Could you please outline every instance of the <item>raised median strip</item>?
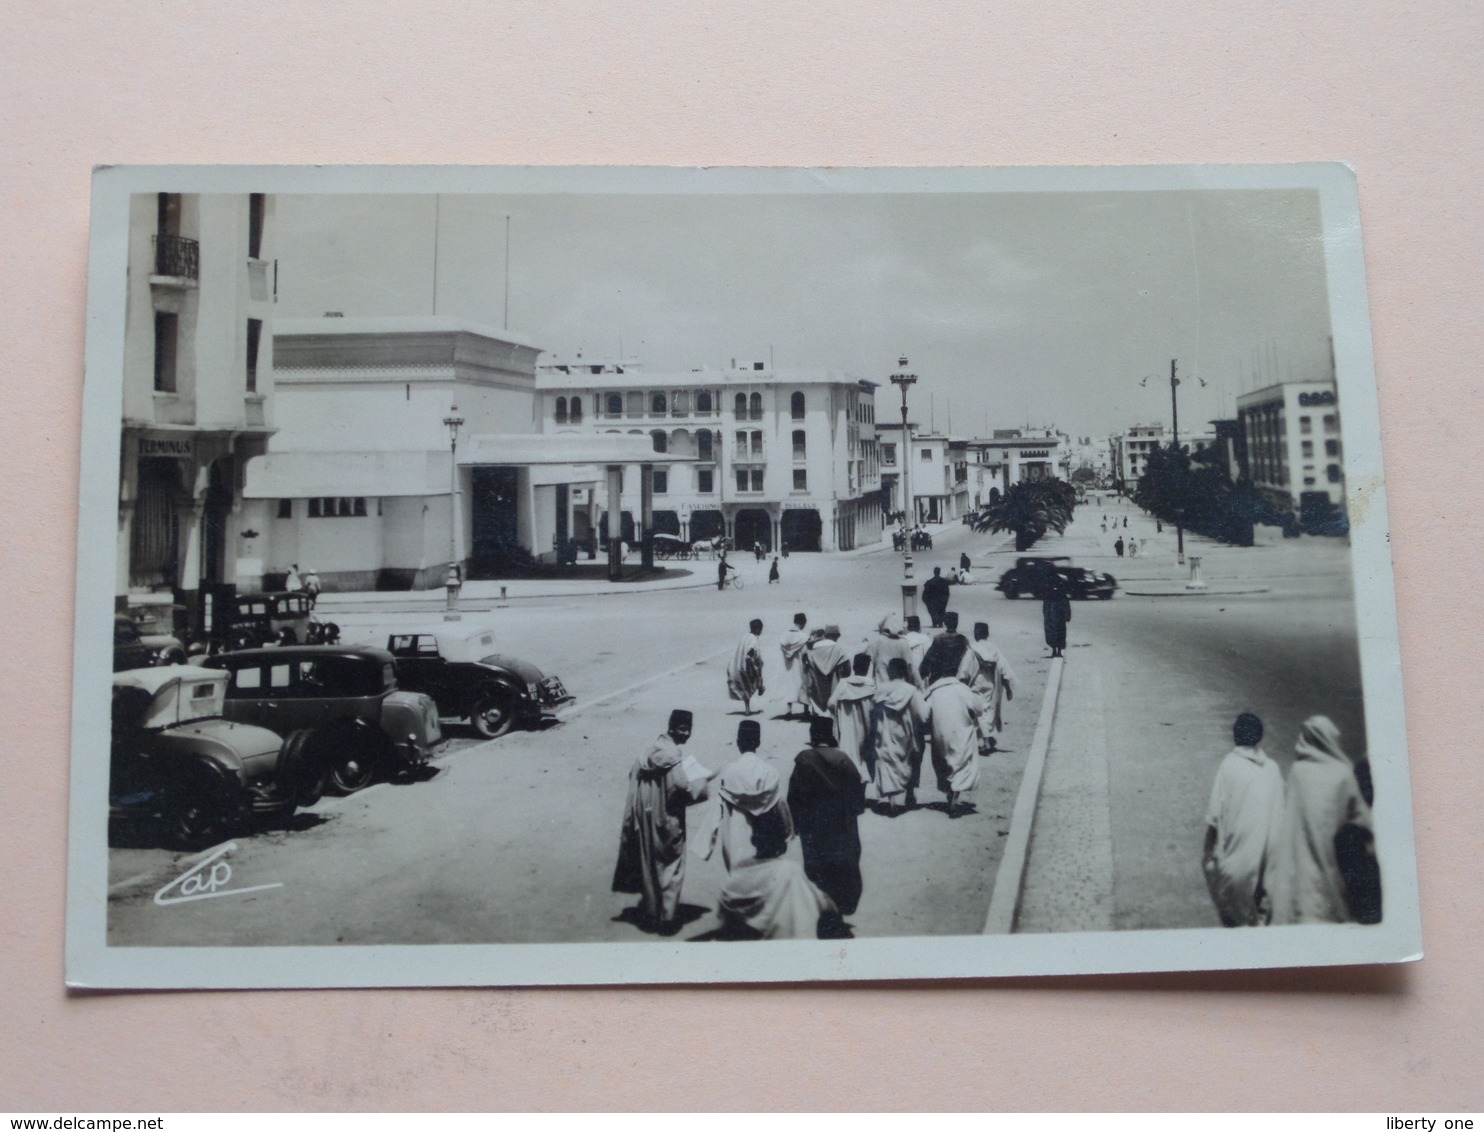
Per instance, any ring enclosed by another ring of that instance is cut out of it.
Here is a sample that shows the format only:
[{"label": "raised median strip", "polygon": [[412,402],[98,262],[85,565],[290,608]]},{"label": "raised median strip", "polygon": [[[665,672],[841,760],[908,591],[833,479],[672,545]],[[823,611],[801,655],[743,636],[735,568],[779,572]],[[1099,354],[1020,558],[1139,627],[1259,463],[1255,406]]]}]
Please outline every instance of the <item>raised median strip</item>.
[{"label": "raised median strip", "polygon": [[982,934],[1009,934],[1013,932],[1024,880],[1030,840],[1043,778],[1065,660],[1053,657],[1035,733],[1013,811],[1010,831],[996,875]]}]

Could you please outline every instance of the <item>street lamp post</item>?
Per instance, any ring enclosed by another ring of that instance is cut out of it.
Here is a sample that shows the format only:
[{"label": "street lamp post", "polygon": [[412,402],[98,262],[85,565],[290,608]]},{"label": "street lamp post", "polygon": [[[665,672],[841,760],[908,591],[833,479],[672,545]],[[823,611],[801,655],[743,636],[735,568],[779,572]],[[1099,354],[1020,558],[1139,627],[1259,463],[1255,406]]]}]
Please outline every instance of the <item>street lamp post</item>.
[{"label": "street lamp post", "polygon": [[[1178,436],[1178,414],[1177,391],[1180,382],[1176,374],[1176,359],[1172,359],[1170,377],[1172,412],[1172,424],[1174,455],[1178,466],[1180,452]],[[1186,563],[1183,542],[1183,524],[1182,507],[1177,505],[1175,509],[1177,532],[1177,563],[1182,566]]]},{"label": "street lamp post", "polygon": [[905,372],[909,362],[904,354],[899,359],[899,366],[902,371],[890,377],[891,383],[899,387],[901,393],[902,431],[901,474],[903,493],[902,541],[904,556],[904,572],[902,586],[903,618],[907,618],[916,614],[917,598],[917,588],[913,575],[911,531],[908,521],[909,514],[915,519],[915,509],[910,489],[910,441],[907,399],[908,388],[919,380],[917,375]]},{"label": "street lamp post", "polygon": [[464,418],[457,415],[457,405],[451,405],[450,415],[443,419],[443,424],[449,429],[451,449],[450,503],[451,507],[450,548],[450,563],[445,581],[447,597],[444,621],[457,621],[461,619],[458,602],[462,581],[461,523],[459,510],[458,469],[456,455],[459,428],[465,423]]}]

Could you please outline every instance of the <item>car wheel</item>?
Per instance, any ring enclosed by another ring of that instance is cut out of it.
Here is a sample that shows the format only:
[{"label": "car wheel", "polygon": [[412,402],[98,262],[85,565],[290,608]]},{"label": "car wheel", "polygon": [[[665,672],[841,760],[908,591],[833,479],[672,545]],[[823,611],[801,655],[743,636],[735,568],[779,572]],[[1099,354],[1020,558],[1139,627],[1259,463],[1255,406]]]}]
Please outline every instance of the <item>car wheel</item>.
[{"label": "car wheel", "polygon": [[1100,600],[1110,600],[1113,595],[1112,591],[1105,591],[1107,592],[1102,592],[1097,595]]},{"label": "car wheel", "polygon": [[235,823],[235,814],[223,795],[223,791],[209,772],[198,770],[187,776],[171,793],[166,815],[171,840],[177,847],[194,851],[204,849],[230,837]]},{"label": "car wheel", "polygon": [[282,794],[293,797],[296,807],[305,808],[315,805],[323,796],[326,774],[320,765],[313,748],[314,732],[310,729],[301,729],[290,733],[285,739],[281,750],[278,774],[279,787]]},{"label": "car wheel", "polygon": [[162,666],[184,665],[188,662],[187,656],[183,648],[171,647],[164,652],[158,662]]},{"label": "car wheel", "polygon": [[1008,588],[1003,591],[1006,597],[1013,600],[1017,599],[1021,596],[1019,589],[1013,588]]},{"label": "car wheel", "polygon": [[517,704],[512,694],[496,691],[483,694],[474,703],[469,720],[475,730],[486,739],[498,738],[509,732],[515,724],[517,713]]},{"label": "car wheel", "polygon": [[345,737],[338,741],[332,740],[326,777],[327,785],[337,793],[344,795],[352,794],[368,787],[377,780],[384,761],[381,751],[371,747],[355,737]]}]

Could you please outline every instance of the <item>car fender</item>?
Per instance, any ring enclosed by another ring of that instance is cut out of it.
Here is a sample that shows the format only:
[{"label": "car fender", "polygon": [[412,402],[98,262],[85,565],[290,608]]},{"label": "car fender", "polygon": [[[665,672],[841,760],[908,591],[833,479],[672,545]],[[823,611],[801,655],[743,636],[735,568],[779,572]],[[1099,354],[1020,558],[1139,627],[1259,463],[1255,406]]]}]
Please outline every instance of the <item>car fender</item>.
[{"label": "car fender", "polygon": [[382,703],[381,728],[392,744],[408,758],[419,761],[427,759],[442,738],[437,706],[431,698],[423,693],[398,690],[387,695]]},{"label": "car fender", "polygon": [[328,723],[314,730],[313,739],[308,748],[314,758],[324,760],[330,759],[340,746],[350,744],[385,755],[390,752],[392,745],[390,740],[380,727],[358,717],[349,717]]}]

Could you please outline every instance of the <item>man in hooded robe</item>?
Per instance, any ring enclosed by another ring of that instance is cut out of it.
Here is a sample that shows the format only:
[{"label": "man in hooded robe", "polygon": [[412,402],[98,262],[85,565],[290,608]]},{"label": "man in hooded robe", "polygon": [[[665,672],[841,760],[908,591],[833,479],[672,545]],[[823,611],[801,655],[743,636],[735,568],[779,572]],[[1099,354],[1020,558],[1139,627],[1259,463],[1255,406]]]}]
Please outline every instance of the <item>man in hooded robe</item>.
[{"label": "man in hooded robe", "polygon": [[826,625],[822,634],[811,639],[804,652],[805,682],[811,714],[828,717],[830,698],[838,681],[850,671],[850,658],[839,642],[840,630],[838,625]]},{"label": "man in hooded robe", "polygon": [[917,615],[910,615],[905,620],[905,629],[902,639],[907,642],[910,652],[912,680],[919,688],[923,687],[920,675],[921,665],[933,638],[922,631],[920,619]]},{"label": "man in hooded robe", "polygon": [[677,917],[684,875],[687,807],[705,798],[712,773],[680,750],[692,734],[692,713],[678,708],[671,713],[667,731],[650,744],[631,769],[617,863],[612,884],[613,892],[640,894],[636,910],[642,926],[670,935],[680,927]]},{"label": "man in hooded robe", "polygon": [[912,673],[916,672],[911,645],[905,637],[901,618],[896,613],[888,613],[878,625],[878,635],[870,642],[869,651],[872,663],[871,678],[878,684],[884,684],[889,678],[887,670],[890,659],[899,658],[909,663]]},{"label": "man in hooded robe", "polygon": [[[810,881],[801,865],[783,856],[793,832],[784,819],[788,811],[787,801],[781,801],[750,819],[750,839],[754,853],[733,865],[718,895],[717,913],[721,923],[718,939],[813,939],[824,933],[824,925],[838,923],[839,913],[832,901]],[[760,790],[773,788],[761,776],[754,786]],[[781,786],[776,772],[772,772],[774,785]]]},{"label": "man in hooded robe", "polygon": [[1223,758],[1214,781],[1208,805],[1202,863],[1207,885],[1223,927],[1257,926],[1268,922],[1271,910],[1264,886],[1266,870],[1271,867],[1284,807],[1284,786],[1281,771],[1259,746],[1263,733],[1262,721],[1252,713],[1239,714],[1233,726],[1234,748]]},{"label": "man in hooded robe", "polygon": [[739,643],[728,666],[727,675],[728,692],[731,698],[743,702],[745,714],[752,714],[750,699],[764,693],[763,672],[763,662],[760,637],[764,623],[759,619],[753,619],[749,625],[749,632]]},{"label": "man in hooded robe", "polygon": [[974,637],[956,675],[979,696],[984,709],[979,720],[981,754],[989,754],[997,748],[997,734],[1003,730],[1002,700],[1013,699],[1013,675],[1001,652],[989,639],[989,625],[984,622],[975,622]]},{"label": "man in hooded robe", "polygon": [[[1317,714],[1304,722],[1296,748],[1296,760],[1289,772],[1283,818],[1279,831],[1274,874],[1271,885],[1274,924],[1333,923],[1366,920],[1373,923],[1380,919],[1379,872],[1372,871],[1374,894],[1352,892],[1340,854],[1356,842],[1373,848],[1372,812],[1357,782],[1354,765],[1341,746],[1339,730],[1329,718]],[[1359,872],[1351,866],[1351,877]]]},{"label": "man in hooded robe", "polygon": [[[856,818],[864,811],[864,786],[855,763],[834,745],[834,726],[829,718],[817,718],[810,721],[810,745],[797,755],[788,790],[788,802],[803,850],[805,875],[832,900],[841,917],[856,911],[863,887],[859,864],[861,849]],[[821,936],[843,936],[849,931],[843,921],[836,919],[828,930],[821,924]]]},{"label": "man in hooded robe", "polygon": [[936,678],[929,686],[925,697],[933,748],[932,759],[939,789],[946,797],[949,817],[959,817],[962,795],[974,789],[978,783],[979,718],[984,710],[979,696],[957,678],[956,669]]},{"label": "man in hooded robe", "polygon": [[839,681],[832,694],[828,704],[838,738],[838,746],[855,764],[863,782],[872,782],[871,764],[874,756],[868,749],[869,718],[875,692],[875,684],[870,674],[872,664],[870,654],[862,652],[852,657],[852,674]]},{"label": "man in hooded robe", "polygon": [[925,687],[944,675],[955,679],[971,645],[968,638],[958,632],[959,615],[955,612],[944,613],[945,630],[932,640],[921,663],[920,673]]},{"label": "man in hooded robe", "polygon": [[736,744],[741,756],[723,769],[715,779],[705,820],[693,837],[692,852],[704,860],[709,860],[719,848],[724,867],[730,872],[736,864],[753,855],[752,834],[755,822],[767,814],[781,826],[785,842],[794,836],[793,824],[778,770],[756,754],[760,746],[761,730],[758,720],[739,721]]},{"label": "man in hooded robe", "polygon": [[783,635],[780,644],[785,671],[784,690],[788,698],[785,702],[785,719],[792,718],[794,704],[799,704],[804,709],[803,714],[807,714],[809,701],[805,682],[807,673],[802,659],[805,648],[810,641],[805,629],[807,618],[804,613],[795,613],[792,626]]},{"label": "man in hooded robe", "polygon": [[923,734],[929,720],[927,705],[920,691],[911,679],[907,661],[894,657],[888,664],[886,681],[877,685],[872,707],[870,741],[874,757],[874,781],[877,793],[893,817],[912,805],[919,776],[923,750]]}]

